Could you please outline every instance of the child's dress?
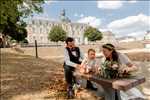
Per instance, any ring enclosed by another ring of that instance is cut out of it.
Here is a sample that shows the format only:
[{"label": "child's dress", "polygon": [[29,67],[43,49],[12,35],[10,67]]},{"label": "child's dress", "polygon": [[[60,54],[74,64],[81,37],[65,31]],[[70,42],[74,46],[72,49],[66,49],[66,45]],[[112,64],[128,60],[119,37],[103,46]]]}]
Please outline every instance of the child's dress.
[{"label": "child's dress", "polygon": [[86,73],[89,73],[90,71],[95,72],[96,72],[96,71],[100,64],[99,64],[97,59],[96,58],[94,59],[90,59],[86,58],[82,61],[81,66],[85,69]]},{"label": "child's dress", "polygon": [[[100,65],[97,59],[96,58],[94,59],[88,59],[87,57],[82,61],[81,66],[85,69],[84,72],[85,70],[84,74],[85,73],[93,72],[91,73],[95,74],[97,70],[98,67],[99,69],[99,65]],[[82,87],[86,88],[87,82],[88,81],[84,79],[80,80],[82,81],[81,84]],[[90,82],[92,83],[94,87],[98,87],[97,86],[95,82]]]}]

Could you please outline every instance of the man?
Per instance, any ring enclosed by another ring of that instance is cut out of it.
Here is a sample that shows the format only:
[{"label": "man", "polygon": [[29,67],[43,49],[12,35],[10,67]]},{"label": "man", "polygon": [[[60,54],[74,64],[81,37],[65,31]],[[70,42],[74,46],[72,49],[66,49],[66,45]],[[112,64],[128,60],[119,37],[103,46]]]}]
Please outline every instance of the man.
[{"label": "man", "polygon": [[64,57],[64,61],[65,59],[64,65],[65,77],[67,84],[67,88],[68,98],[73,98],[74,94],[73,91],[72,87],[73,89],[73,85],[76,81],[74,75],[73,77],[73,72],[75,69],[76,68],[80,68],[81,61],[84,57],[84,55],[79,48],[80,47],[76,47],[75,44],[75,42],[73,38],[69,37],[68,37],[65,42],[66,42],[66,46],[64,54],[65,54]]},{"label": "man", "polygon": [[[80,49],[80,48],[75,46],[75,42],[73,38],[69,37],[68,37],[65,42],[66,42],[66,46],[64,54],[65,54],[64,57],[64,62],[65,60],[64,65],[65,78],[67,83],[67,88],[68,98],[72,98],[74,97],[74,93],[72,87],[73,89],[73,84],[76,83],[78,84],[74,76],[73,77],[73,73],[75,69],[75,68],[79,68],[81,67],[80,63],[81,65],[81,60],[85,59],[84,58],[84,55]],[[87,88],[89,88],[93,90],[95,90],[95,89],[90,81],[87,81]]]}]

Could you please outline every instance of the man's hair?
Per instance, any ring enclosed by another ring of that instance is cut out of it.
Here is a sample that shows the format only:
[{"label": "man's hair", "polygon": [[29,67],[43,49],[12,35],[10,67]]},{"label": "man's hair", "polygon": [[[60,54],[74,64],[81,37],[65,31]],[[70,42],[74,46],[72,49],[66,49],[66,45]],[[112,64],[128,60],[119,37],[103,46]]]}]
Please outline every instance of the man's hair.
[{"label": "man's hair", "polygon": [[68,44],[68,42],[71,42],[75,40],[71,37],[67,37],[65,41],[66,44]]},{"label": "man's hair", "polygon": [[88,54],[92,51],[93,52],[97,52],[95,50],[91,48],[92,49],[88,49]]}]

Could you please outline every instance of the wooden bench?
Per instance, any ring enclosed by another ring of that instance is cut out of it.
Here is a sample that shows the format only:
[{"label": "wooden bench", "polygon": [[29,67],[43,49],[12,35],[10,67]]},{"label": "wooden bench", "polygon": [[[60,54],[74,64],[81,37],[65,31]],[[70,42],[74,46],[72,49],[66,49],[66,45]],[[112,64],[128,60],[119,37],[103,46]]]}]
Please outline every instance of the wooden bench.
[{"label": "wooden bench", "polygon": [[[106,90],[105,93],[107,96],[106,95],[105,100],[117,100],[117,99],[116,98],[114,95],[117,95],[115,94],[116,92],[117,90],[117,94],[119,99],[118,100],[121,100],[121,99],[120,96],[120,90],[125,91],[126,91],[141,84],[145,82],[145,77],[143,76],[132,76],[129,78],[112,79],[107,79],[100,77],[88,74],[81,74],[80,72],[76,71],[75,73],[74,71],[74,76],[83,78],[84,79],[92,81],[102,86],[104,86],[102,87]],[[110,98],[112,99],[109,99]]]}]

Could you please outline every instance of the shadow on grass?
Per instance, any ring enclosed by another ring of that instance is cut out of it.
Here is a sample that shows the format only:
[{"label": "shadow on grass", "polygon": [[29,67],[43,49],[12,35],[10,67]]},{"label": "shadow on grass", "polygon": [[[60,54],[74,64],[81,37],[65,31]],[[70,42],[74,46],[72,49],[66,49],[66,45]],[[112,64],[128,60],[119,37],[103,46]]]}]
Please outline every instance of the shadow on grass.
[{"label": "shadow on grass", "polygon": [[[36,58],[32,56],[22,55],[10,53],[2,52],[1,55],[1,93],[0,91],[1,100],[9,100],[13,97],[17,95],[23,95],[21,94],[31,93],[31,94],[38,91],[53,89],[60,90],[61,87],[62,91],[64,88],[65,87],[60,85],[65,85],[64,84],[63,77],[63,69],[62,64],[54,62],[55,61],[40,59],[41,58],[36,59]],[[54,86],[59,84],[59,88],[56,86]]]}]

